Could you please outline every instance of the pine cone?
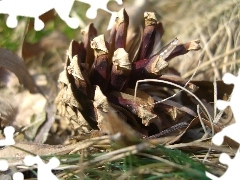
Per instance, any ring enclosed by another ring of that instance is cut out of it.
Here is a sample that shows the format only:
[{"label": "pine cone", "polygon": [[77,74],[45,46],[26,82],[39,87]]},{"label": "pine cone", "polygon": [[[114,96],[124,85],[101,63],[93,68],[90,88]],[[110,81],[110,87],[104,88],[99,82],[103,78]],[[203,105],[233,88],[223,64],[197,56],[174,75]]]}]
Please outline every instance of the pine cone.
[{"label": "pine cone", "polygon": [[[100,129],[102,133],[113,134],[118,132],[127,133],[126,129],[137,132],[142,135],[147,137],[159,133],[168,128],[180,122],[180,120],[187,121],[186,117],[195,115],[193,111],[190,115],[180,108],[178,102],[164,103],[156,103],[157,99],[152,94],[157,93],[161,98],[168,97],[173,88],[166,85],[157,83],[148,85],[137,91],[137,96],[134,100],[134,88],[138,80],[149,79],[161,79],[170,81],[184,86],[186,81],[180,77],[178,72],[173,68],[168,68],[168,61],[176,56],[182,55],[192,50],[200,50],[199,41],[194,41],[178,45],[178,39],[176,38],[163,48],[160,47],[160,42],[164,32],[161,22],[158,22],[154,13],[148,12],[144,12],[145,28],[140,27],[137,33],[133,35],[132,39],[127,41],[129,19],[125,9],[119,11],[114,27],[111,30],[108,42],[103,35],[97,36],[97,32],[92,23],[82,31],[83,37],[83,42],[72,41],[67,52],[67,56],[65,68],[59,77],[60,92],[56,100],[59,114],[66,116],[69,120],[73,121],[80,129]],[[187,87],[193,91],[196,87],[190,82]],[[150,89],[150,93],[144,90],[144,88]],[[130,38],[132,34],[128,34]]]}]

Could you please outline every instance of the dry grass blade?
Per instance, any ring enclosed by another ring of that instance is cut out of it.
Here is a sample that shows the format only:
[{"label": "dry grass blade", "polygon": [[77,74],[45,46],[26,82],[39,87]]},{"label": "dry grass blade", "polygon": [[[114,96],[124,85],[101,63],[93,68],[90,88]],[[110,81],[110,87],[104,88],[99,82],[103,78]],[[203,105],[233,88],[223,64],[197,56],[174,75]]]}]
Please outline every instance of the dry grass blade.
[{"label": "dry grass blade", "polygon": [[47,120],[46,122],[40,129],[34,140],[35,143],[44,143],[46,140],[49,132],[55,120],[56,108],[55,106],[49,103],[46,106],[46,111],[47,115],[46,115]]},{"label": "dry grass blade", "polygon": [[[205,149],[209,149],[210,146],[212,150],[214,150],[220,152],[225,152],[231,155],[235,154],[235,150],[231,149],[228,147],[220,147],[212,144],[211,146],[210,145],[209,142],[204,142],[196,141],[192,141],[194,142],[186,143],[182,143],[170,145],[166,145],[166,148],[177,149],[187,149],[189,150],[192,146],[193,148],[193,149],[197,147],[200,147]],[[205,158],[205,155],[204,156]]]},{"label": "dry grass blade", "polygon": [[41,156],[45,156],[55,154],[64,154],[73,153],[80,150],[85,149],[94,145],[101,144],[109,144],[110,142],[110,136],[103,136],[101,137],[93,138],[78,142],[78,143],[67,145],[51,145],[35,143],[25,142],[21,142],[17,143],[13,146],[8,146],[3,149],[0,150],[0,157],[8,159],[10,166],[22,164],[22,161],[26,155],[33,154]]},{"label": "dry grass blade", "polygon": [[[230,55],[239,51],[240,50],[240,46],[238,46],[234,48],[229,51],[222,54],[214,57],[210,62],[210,60],[206,60],[205,62],[200,65],[199,69],[203,69],[204,68],[209,67],[209,65],[213,62],[220,60],[220,59],[226,57],[224,56]],[[186,72],[186,73],[181,76],[184,78],[186,78],[192,75],[193,73],[194,71],[195,73],[195,69],[191,70],[190,70]]]},{"label": "dry grass blade", "polygon": [[206,39],[202,33],[200,29],[199,24],[195,24],[196,28],[197,29],[199,34],[200,34],[201,40],[203,42],[205,49],[206,52],[209,58],[213,69],[216,77],[220,80],[221,79],[221,75],[219,71],[215,62],[216,61],[211,60],[213,59],[213,55],[210,50],[208,46],[209,46],[209,45]]},{"label": "dry grass blade", "polygon": [[199,108],[200,110],[199,105],[197,105],[197,111],[200,122],[203,129],[206,135],[207,134],[208,134],[205,126],[203,122],[200,114],[200,112]]}]

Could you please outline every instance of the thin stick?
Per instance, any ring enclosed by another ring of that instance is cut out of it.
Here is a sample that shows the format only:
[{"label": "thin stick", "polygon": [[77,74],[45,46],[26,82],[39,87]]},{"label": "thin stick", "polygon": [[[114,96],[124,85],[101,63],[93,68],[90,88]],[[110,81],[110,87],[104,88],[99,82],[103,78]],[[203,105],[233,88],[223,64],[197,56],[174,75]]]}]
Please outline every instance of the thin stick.
[{"label": "thin stick", "polygon": [[217,109],[216,105],[217,101],[217,88],[216,77],[214,76],[213,86],[214,88],[214,120],[215,118],[217,113]]},{"label": "thin stick", "polygon": [[198,23],[195,23],[195,26],[200,36],[201,40],[203,43],[205,47],[205,50],[208,56],[211,63],[211,65],[214,71],[215,75],[217,78],[218,79],[220,80],[221,78],[221,76],[216,64],[214,60],[213,62],[213,55],[209,48],[210,39],[207,43],[207,41],[206,38],[204,36],[201,31]]},{"label": "thin stick", "polygon": [[208,133],[202,119],[200,113],[199,109],[199,105],[197,105],[197,111],[200,122],[205,133],[205,134],[209,134]]},{"label": "thin stick", "polygon": [[[228,40],[226,48],[225,52],[226,51],[227,52],[232,49],[232,42],[233,38],[231,37],[233,37],[231,31],[231,30],[227,24],[225,24],[225,28],[228,36]],[[229,56],[225,56],[223,62],[223,64],[226,64],[229,60]],[[222,70],[222,73],[226,73],[227,71],[227,66],[224,66]]]}]

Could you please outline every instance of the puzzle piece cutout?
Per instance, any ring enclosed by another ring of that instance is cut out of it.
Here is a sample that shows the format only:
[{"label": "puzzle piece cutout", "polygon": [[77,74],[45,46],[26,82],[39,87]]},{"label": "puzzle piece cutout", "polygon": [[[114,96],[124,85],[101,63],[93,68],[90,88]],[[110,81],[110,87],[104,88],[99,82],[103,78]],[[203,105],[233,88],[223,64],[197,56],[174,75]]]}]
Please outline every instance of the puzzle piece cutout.
[{"label": "puzzle piece cutout", "polygon": [[[218,146],[222,145],[225,136],[226,136],[239,143],[240,145],[240,136],[239,132],[240,128],[240,113],[239,108],[240,98],[239,93],[240,95],[240,69],[239,69],[237,77],[229,73],[226,73],[222,78],[225,84],[234,84],[234,87],[232,93],[231,98],[229,102],[221,100],[217,100],[217,108],[221,110],[223,110],[228,106],[230,106],[232,110],[236,122],[226,127],[216,134],[214,136],[211,141]],[[223,153],[220,155],[219,160],[222,164],[227,164],[228,168],[224,174],[220,177],[217,177],[212,174],[208,172],[206,172],[206,176],[213,180],[220,180],[218,179],[224,180],[233,179],[235,176],[238,180],[240,176],[239,166],[240,162],[240,148],[239,148],[234,158],[232,160],[227,153]]]},{"label": "puzzle piece cutout", "polygon": [[[111,14],[111,17],[108,25],[107,30],[111,29],[114,24],[115,20],[117,16],[117,12],[110,11],[107,7],[107,5],[109,1],[110,0],[103,0],[99,1],[99,3],[96,2],[96,0],[77,0],[77,1],[85,3],[90,5],[91,7],[87,10],[86,15],[89,19],[93,19],[97,17],[97,13],[98,9],[101,9]],[[122,0],[113,0],[115,1],[120,5],[124,4],[123,3]]]},{"label": "puzzle piece cutout", "polygon": [[33,156],[29,155],[24,158],[24,164],[28,166],[34,166],[32,165],[36,164],[38,165],[38,169],[37,176],[38,180],[44,180],[48,179],[49,180],[58,180],[58,178],[52,173],[52,169],[53,169],[59,166],[60,165],[60,161],[55,157],[52,157],[47,164],[44,163],[42,159],[38,156]]},{"label": "puzzle piece cutout", "polygon": [[1,159],[0,162],[0,171],[7,171],[9,166],[8,167],[8,163],[7,160],[3,159]]},{"label": "puzzle piece cutout", "polygon": [[70,18],[69,15],[73,5],[74,1],[75,0],[0,0],[0,13],[3,14],[7,14],[9,15],[7,19],[7,26],[11,28],[15,28],[18,24],[17,16],[20,16],[31,17],[35,19],[34,24],[34,29],[38,31],[44,28],[44,23],[43,21],[39,19],[39,16],[43,14],[52,9],[55,9],[61,19],[67,23],[71,28],[75,29],[79,27],[80,21],[76,18]]},{"label": "puzzle piece cutout", "polygon": [[13,180],[24,180],[24,176],[21,172],[17,172],[13,174]]},{"label": "puzzle piece cutout", "polygon": [[233,179],[233,177],[236,177],[236,179],[239,179],[240,175],[239,167],[240,161],[240,151],[239,148],[234,158],[232,159],[230,158],[228,154],[224,153],[221,154],[219,158],[219,160],[222,164],[226,164],[228,167],[228,168],[224,174],[220,177],[217,177],[213,175],[212,174],[207,172],[206,175],[213,180],[226,180]]},{"label": "puzzle piece cutout", "polygon": [[[69,17],[72,8],[75,0],[0,0],[0,14],[8,14],[9,16],[7,19],[7,26],[11,28],[15,28],[18,24],[17,16],[21,16],[34,18],[34,29],[37,31],[44,29],[44,22],[38,17],[52,9],[55,9],[61,19],[66,22],[68,26],[74,29],[78,28],[81,22],[77,18],[73,18]],[[116,16],[117,12],[110,11],[107,7],[109,0],[103,0],[99,1],[93,0],[76,0],[90,5],[91,7],[87,10],[86,15],[88,18],[92,19],[96,18],[98,9],[101,9],[111,14],[110,23],[109,21],[108,29],[111,29],[114,23]],[[122,5],[122,0],[114,0],[120,5]]]},{"label": "puzzle piece cutout", "polygon": [[227,73],[223,76],[223,80],[225,84],[234,84],[234,88],[232,92],[231,98],[229,102],[221,100],[218,100],[217,103],[217,108],[221,110],[223,110],[228,106],[230,106],[232,110],[236,122],[226,127],[221,131],[214,136],[212,140],[213,143],[220,146],[223,142],[224,140],[224,136],[227,136],[240,144],[240,135],[238,136],[240,128],[240,113],[239,109],[240,97],[240,71],[239,69],[238,76],[235,76],[229,73]]},{"label": "puzzle piece cutout", "polygon": [[[0,160],[0,171],[7,171],[9,167],[7,160]],[[24,180],[24,176],[21,172],[17,172],[13,174],[13,180]]]},{"label": "puzzle piece cutout", "polygon": [[[8,126],[4,128],[4,133],[5,139],[1,140],[0,141],[0,146],[5,146],[14,145],[15,143],[14,138],[14,134],[15,130],[14,127],[10,126]],[[1,159],[0,162],[0,171],[7,171],[9,167],[7,160],[3,159]],[[21,172],[17,172],[13,174],[13,180],[23,180],[24,178],[23,174]]]},{"label": "puzzle piece cutout", "polygon": [[[47,180],[45,179],[52,180],[58,180],[58,179],[52,172],[52,170],[60,165],[60,161],[55,157],[52,157],[46,165],[39,156],[33,156],[29,155],[24,158],[24,164],[28,166],[32,166],[35,164],[39,165],[38,166],[37,177],[38,180]],[[0,171],[4,171],[8,170],[9,166],[7,160],[0,160]],[[24,177],[22,173],[21,172],[17,172],[13,174],[13,180],[24,180]]]},{"label": "puzzle piece cutout", "polygon": [[10,126],[8,126],[4,128],[4,133],[5,139],[1,140],[0,141],[0,146],[5,146],[14,145],[15,143],[14,138],[14,134],[15,130],[14,127]]}]

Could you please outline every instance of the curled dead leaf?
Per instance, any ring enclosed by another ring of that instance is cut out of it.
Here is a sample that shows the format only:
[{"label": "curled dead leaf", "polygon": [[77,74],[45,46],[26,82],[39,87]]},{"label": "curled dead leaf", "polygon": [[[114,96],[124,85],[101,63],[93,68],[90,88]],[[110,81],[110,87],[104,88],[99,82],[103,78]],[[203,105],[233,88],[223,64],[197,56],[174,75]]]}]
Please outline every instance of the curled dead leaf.
[{"label": "curled dead leaf", "polygon": [[1,66],[6,69],[9,70],[15,74],[18,78],[20,83],[24,85],[31,93],[39,93],[40,91],[40,90],[37,86],[34,80],[27,69],[22,59],[9,50],[0,48],[0,66]]}]

